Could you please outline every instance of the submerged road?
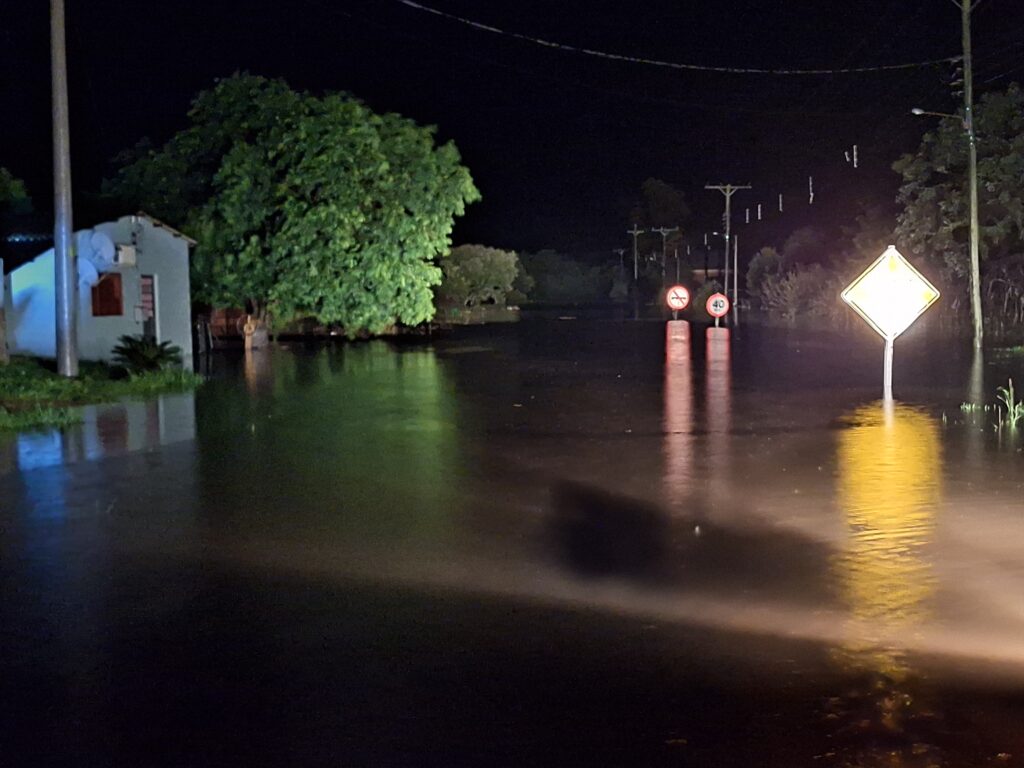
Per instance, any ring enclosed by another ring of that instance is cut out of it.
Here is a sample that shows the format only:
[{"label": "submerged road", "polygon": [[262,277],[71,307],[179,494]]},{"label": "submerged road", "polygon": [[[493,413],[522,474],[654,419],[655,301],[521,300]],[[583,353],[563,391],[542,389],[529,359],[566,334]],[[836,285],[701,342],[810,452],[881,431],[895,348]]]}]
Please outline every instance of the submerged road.
[{"label": "submerged road", "polygon": [[[330,350],[280,350],[251,359],[218,358],[213,381],[197,395],[93,408],[79,429],[0,440],[0,747],[4,765],[426,765],[971,766],[1024,764],[1024,601],[1024,519],[1020,514],[1024,477],[1018,445],[960,414],[968,366],[935,364],[925,340],[910,342],[896,381],[903,402],[887,416],[874,401],[873,347],[768,330],[708,340],[701,329],[588,321],[468,330],[424,348],[366,344]],[[993,382],[1013,372],[1013,361],[988,366]]]}]

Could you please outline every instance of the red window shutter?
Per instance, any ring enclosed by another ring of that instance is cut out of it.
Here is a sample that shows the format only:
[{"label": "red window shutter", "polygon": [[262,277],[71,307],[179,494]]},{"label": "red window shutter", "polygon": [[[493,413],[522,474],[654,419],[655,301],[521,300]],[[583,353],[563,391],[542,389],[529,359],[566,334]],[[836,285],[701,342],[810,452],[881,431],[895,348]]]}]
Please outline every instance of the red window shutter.
[{"label": "red window shutter", "polygon": [[100,281],[92,288],[92,315],[97,317],[110,316],[123,316],[123,305],[122,276],[117,273],[107,273],[101,277]]}]

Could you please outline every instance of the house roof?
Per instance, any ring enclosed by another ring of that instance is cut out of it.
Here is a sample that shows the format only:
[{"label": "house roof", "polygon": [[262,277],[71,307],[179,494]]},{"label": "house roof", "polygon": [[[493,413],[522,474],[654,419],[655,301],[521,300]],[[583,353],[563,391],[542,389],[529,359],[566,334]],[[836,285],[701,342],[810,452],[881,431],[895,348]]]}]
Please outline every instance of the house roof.
[{"label": "house roof", "polygon": [[[3,264],[3,273],[8,274],[24,264],[32,261],[42,253],[52,248],[54,243],[52,232],[43,233],[31,231],[31,227],[25,231],[13,232],[4,236],[0,236],[0,260]],[[165,230],[174,236],[183,239],[191,249],[197,244],[195,240],[167,224],[143,212],[138,212],[135,217],[146,219],[152,226]]]},{"label": "house roof", "polygon": [[139,211],[135,216],[145,219],[151,223],[154,227],[158,227],[164,229],[173,235],[182,238],[190,247],[194,247],[198,243],[195,240],[167,224],[151,216],[143,211]]}]

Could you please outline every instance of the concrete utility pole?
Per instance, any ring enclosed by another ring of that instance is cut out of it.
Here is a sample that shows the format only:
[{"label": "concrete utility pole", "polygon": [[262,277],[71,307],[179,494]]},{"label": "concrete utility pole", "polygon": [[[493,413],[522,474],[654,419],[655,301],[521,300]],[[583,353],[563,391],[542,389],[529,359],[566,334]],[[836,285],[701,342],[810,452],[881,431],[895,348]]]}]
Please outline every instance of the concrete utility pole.
[{"label": "concrete utility pole", "polygon": [[644,234],[647,230],[639,230],[635,222],[632,229],[627,231],[627,234],[631,234],[633,237],[633,255],[634,277],[634,283],[638,282],[638,256],[637,239],[639,234]]},{"label": "concrete utility pole", "polygon": [[961,10],[964,77],[964,126],[967,134],[969,155],[970,234],[971,297],[975,347],[981,349],[983,342],[983,321],[981,297],[980,272],[978,194],[976,139],[973,116],[973,83],[971,41],[971,0],[959,0]]},{"label": "concrete utility pole", "polygon": [[731,198],[737,191],[751,189],[751,185],[743,185],[721,184],[719,185],[705,185],[705,189],[720,191],[725,197],[724,230],[725,247],[724,252],[725,283],[724,288],[728,293],[728,281],[730,249],[731,219]]},{"label": "concrete utility pole", "polygon": [[668,228],[664,227],[652,228],[651,232],[656,232],[662,235],[662,273],[663,281],[664,283],[666,258],[667,238],[668,234],[679,231],[678,225],[677,227]]},{"label": "concrete utility pole", "polygon": [[65,45],[65,17],[63,0],[51,0],[51,50],[54,194],[54,253],[56,328],[56,354],[58,373],[66,377],[76,377],[78,373],[77,306],[76,296],[77,267],[72,234],[72,216],[66,52]]},{"label": "concrete utility pole", "polygon": [[738,324],[738,235],[733,238],[733,287],[732,310],[734,324]]},{"label": "concrete utility pole", "polygon": [[[980,272],[980,231],[979,216],[976,137],[973,115],[973,77],[971,43],[971,18],[972,6],[969,0],[951,0],[961,11],[962,26],[964,105],[962,123],[968,144],[968,172],[970,231],[970,295],[975,349],[982,349],[984,335]],[[915,107],[910,111],[915,115],[928,115],[953,119],[958,117],[949,113],[930,111]]]}]

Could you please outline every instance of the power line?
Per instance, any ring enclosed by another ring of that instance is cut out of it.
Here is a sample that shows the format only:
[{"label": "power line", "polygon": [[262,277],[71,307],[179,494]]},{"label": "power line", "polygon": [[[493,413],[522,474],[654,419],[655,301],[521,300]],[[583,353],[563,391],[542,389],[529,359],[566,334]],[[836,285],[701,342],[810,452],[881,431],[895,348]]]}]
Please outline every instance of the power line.
[{"label": "power line", "polygon": [[736,74],[781,75],[828,75],[866,73],[920,68],[958,61],[962,56],[954,56],[926,61],[873,66],[830,69],[771,69],[744,67],[725,67],[659,60],[580,47],[505,30],[417,3],[412,0],[396,0],[401,4],[413,9],[464,24],[478,30],[513,38],[544,47],[606,59],[680,70]]}]

